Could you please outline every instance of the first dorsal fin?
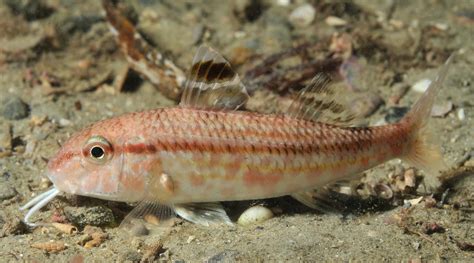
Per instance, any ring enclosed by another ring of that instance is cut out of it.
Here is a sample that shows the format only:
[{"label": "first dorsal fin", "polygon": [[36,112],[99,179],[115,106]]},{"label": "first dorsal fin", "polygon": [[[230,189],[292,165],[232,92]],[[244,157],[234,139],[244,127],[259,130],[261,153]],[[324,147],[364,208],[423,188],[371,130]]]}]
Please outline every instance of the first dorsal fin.
[{"label": "first dorsal fin", "polygon": [[229,62],[221,55],[210,47],[205,46],[201,46],[196,53],[186,83],[181,99],[180,105],[187,107],[213,109],[222,110],[220,109],[236,110],[248,100],[249,96],[237,73],[233,70]]},{"label": "first dorsal fin", "polygon": [[341,92],[337,92],[334,85],[330,85],[331,79],[327,74],[319,72],[305,88],[300,91],[288,110],[288,114],[293,117],[298,118],[315,121],[342,126],[351,126],[356,116],[349,109],[341,96]]}]

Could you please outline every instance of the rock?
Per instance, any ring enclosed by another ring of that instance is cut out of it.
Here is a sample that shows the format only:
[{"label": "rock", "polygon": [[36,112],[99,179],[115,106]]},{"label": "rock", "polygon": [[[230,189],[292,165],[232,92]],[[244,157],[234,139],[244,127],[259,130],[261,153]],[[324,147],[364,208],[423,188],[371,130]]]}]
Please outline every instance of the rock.
[{"label": "rock", "polygon": [[4,100],[2,104],[4,105],[3,107],[2,114],[6,119],[13,120],[19,120],[25,118],[29,115],[29,106],[18,97],[16,96],[11,96],[11,97]]},{"label": "rock", "polygon": [[329,16],[325,19],[325,23],[330,26],[337,27],[347,25],[347,21],[344,20],[338,17],[334,16]]},{"label": "rock", "polygon": [[305,27],[310,25],[313,21],[315,17],[316,12],[314,7],[309,4],[305,4],[298,7],[292,11],[289,17],[289,21],[293,26],[298,27]]},{"label": "rock", "polygon": [[130,250],[130,251],[125,252],[122,256],[122,260],[120,261],[129,262],[141,262],[142,255],[139,252]]},{"label": "rock", "polygon": [[442,104],[437,104],[433,105],[431,112],[431,116],[434,117],[445,117],[453,108],[453,103],[450,101],[449,101]]},{"label": "rock", "polygon": [[4,180],[1,180],[0,178],[0,201],[6,200],[16,196],[17,192],[16,189],[11,186]]},{"label": "rock", "polygon": [[13,13],[20,14],[24,16],[26,20],[30,21],[45,18],[51,15],[55,10],[49,6],[45,2],[47,1],[37,0],[25,0],[21,1],[11,0],[7,0],[6,3],[13,12]]},{"label": "rock", "polygon": [[351,109],[355,114],[357,116],[363,117],[367,117],[373,114],[384,102],[380,95],[377,94],[372,92],[365,92],[362,96],[358,96],[351,104]]},{"label": "rock", "polygon": [[94,15],[81,15],[77,16],[71,16],[65,17],[65,21],[61,21],[61,25],[58,27],[64,35],[65,34],[72,34],[76,32],[81,32],[83,33],[89,31],[92,27],[95,24],[103,20],[104,19],[100,16]]},{"label": "rock", "polygon": [[388,108],[387,113],[384,118],[387,123],[394,123],[398,121],[403,118],[403,117],[409,110],[409,108],[405,107],[390,107],[392,108]]},{"label": "rock", "polygon": [[149,231],[144,224],[140,223],[136,223],[135,225],[134,223],[130,230],[131,235],[138,237],[139,236],[144,236],[149,234]]},{"label": "rock", "polygon": [[273,213],[270,209],[263,206],[258,205],[249,208],[242,213],[237,222],[241,225],[249,225],[257,223],[261,223],[273,217]]},{"label": "rock", "polygon": [[11,125],[7,123],[4,123],[6,124],[0,126],[0,158],[11,155],[12,146],[12,142]]},{"label": "rock", "polygon": [[17,235],[25,233],[27,229],[26,225],[18,218],[14,217],[10,218],[3,218],[4,222],[2,227],[0,231],[0,237],[12,235]]},{"label": "rock", "polygon": [[239,19],[245,20],[251,22],[255,21],[256,20],[260,17],[264,10],[264,6],[261,0],[239,0],[237,1],[233,1],[234,3],[234,12]]},{"label": "rock", "polygon": [[409,85],[403,82],[399,82],[399,83],[394,84],[392,88],[392,93],[389,98],[387,102],[388,105],[390,106],[394,106],[398,104],[403,97],[404,96],[405,96],[410,87]]},{"label": "rock", "polygon": [[93,207],[66,207],[64,211],[67,219],[73,224],[80,227],[83,227],[87,225],[98,226],[105,226],[113,224],[115,221],[115,219],[111,209],[103,206],[95,206]]},{"label": "rock", "polygon": [[235,250],[227,250],[227,249],[209,258],[206,262],[210,263],[227,262],[240,262],[241,260],[241,253]]},{"label": "rock", "polygon": [[429,79],[421,79],[412,86],[412,89],[415,91],[420,93],[424,93],[428,88],[431,83],[431,80]]},{"label": "rock", "polygon": [[465,113],[464,108],[460,108],[459,110],[458,108],[457,115],[457,116],[460,121],[464,121],[465,119]]}]

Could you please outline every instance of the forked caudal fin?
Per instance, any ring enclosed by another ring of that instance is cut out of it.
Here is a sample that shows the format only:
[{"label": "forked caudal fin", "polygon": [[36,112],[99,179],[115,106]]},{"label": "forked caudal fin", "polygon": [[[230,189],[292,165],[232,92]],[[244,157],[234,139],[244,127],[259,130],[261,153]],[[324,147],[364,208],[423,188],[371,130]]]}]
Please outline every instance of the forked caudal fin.
[{"label": "forked caudal fin", "polygon": [[433,80],[427,90],[415,104],[407,115],[401,120],[410,126],[412,134],[410,143],[411,147],[408,153],[400,158],[401,159],[422,170],[426,173],[424,180],[425,190],[428,192],[434,192],[441,184],[439,178],[440,172],[447,169],[442,157],[439,145],[433,142],[431,132],[428,127],[430,115],[435,98],[441,88],[453,58],[452,54],[447,60],[440,70],[434,81]]}]

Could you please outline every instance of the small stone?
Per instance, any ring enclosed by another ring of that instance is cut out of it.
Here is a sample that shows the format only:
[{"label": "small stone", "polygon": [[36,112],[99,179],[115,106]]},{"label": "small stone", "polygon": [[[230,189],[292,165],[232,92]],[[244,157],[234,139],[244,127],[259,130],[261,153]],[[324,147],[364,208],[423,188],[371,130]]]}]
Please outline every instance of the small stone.
[{"label": "small stone", "polygon": [[365,92],[362,96],[358,96],[352,103],[351,108],[353,112],[354,112],[356,116],[365,117],[367,117],[373,114],[384,102],[382,98],[378,94],[370,92]]},{"label": "small stone", "polygon": [[441,31],[445,31],[448,30],[449,26],[448,24],[442,23],[434,23],[433,26],[434,27],[439,30]]},{"label": "small stone", "polygon": [[458,108],[457,115],[457,116],[460,121],[464,121],[465,119],[465,113],[464,108],[460,108],[459,110]]},{"label": "small stone", "polygon": [[426,222],[422,224],[421,228],[423,233],[430,235],[434,233],[443,233],[445,232],[445,228],[439,224],[435,222]]},{"label": "small stone", "polygon": [[141,262],[142,256],[139,252],[130,250],[130,251],[125,252],[122,256],[122,260],[120,261],[131,262]]},{"label": "small stone", "polygon": [[338,17],[334,16],[329,16],[325,19],[325,23],[329,25],[330,26],[336,27],[343,26],[347,24],[347,21],[344,20]]},{"label": "small stone", "polygon": [[394,106],[398,104],[399,102],[405,95],[409,89],[410,87],[408,84],[401,82],[394,84],[392,88],[392,93],[389,98],[387,102],[388,105],[390,106]]},{"label": "small stone", "polygon": [[95,206],[93,207],[66,207],[64,211],[67,219],[73,224],[80,227],[83,227],[87,225],[98,226],[105,226],[110,225],[115,222],[115,219],[111,209],[103,206]]},{"label": "small stone", "polygon": [[0,126],[0,158],[5,156],[9,156],[11,154],[12,146],[12,140],[11,125],[7,123],[5,124]]},{"label": "small stone", "polygon": [[206,27],[202,24],[198,24],[194,26],[192,30],[192,43],[195,45],[201,42],[203,37],[206,30]]},{"label": "small stone", "polygon": [[390,107],[392,108],[388,108],[387,113],[384,118],[387,123],[394,123],[402,119],[405,114],[409,111],[409,108],[405,107]]},{"label": "small stone", "polygon": [[69,120],[64,118],[60,118],[58,121],[58,123],[60,127],[65,127],[73,125],[71,124],[73,123]]},{"label": "small stone", "polygon": [[19,218],[14,217],[12,218],[7,218],[3,219],[4,223],[1,230],[0,231],[0,237],[12,235],[16,235],[25,233],[27,231],[27,227],[26,226]]},{"label": "small stone", "polygon": [[25,20],[31,21],[48,17],[54,12],[54,9],[48,5],[47,6],[47,1],[31,0],[25,0],[23,1],[5,1],[8,6],[14,13],[23,15],[27,19]]},{"label": "small stone", "polygon": [[431,80],[429,79],[421,79],[412,86],[412,89],[417,92],[422,93],[423,93],[427,90],[431,83]]},{"label": "small stone", "polygon": [[149,231],[144,224],[140,223],[136,223],[131,227],[130,232],[133,236],[144,236],[149,234]]},{"label": "small stone", "polygon": [[0,201],[6,200],[16,196],[17,192],[15,189],[16,188],[11,187],[6,181],[0,180]]},{"label": "small stone", "polygon": [[189,236],[186,242],[188,244],[190,244],[194,239],[195,241],[195,236],[191,235],[192,236]]},{"label": "small stone", "polygon": [[305,4],[298,7],[292,11],[289,17],[289,21],[293,26],[298,27],[305,27],[310,25],[313,21],[315,17],[316,12],[314,7],[309,4]]},{"label": "small stone", "polygon": [[237,222],[241,225],[248,225],[257,223],[261,223],[273,217],[273,213],[269,208],[262,206],[258,205],[249,208],[242,213]]},{"label": "small stone", "polygon": [[431,112],[431,116],[434,117],[445,117],[453,108],[453,103],[450,101],[447,102],[442,104],[437,104],[433,105]]},{"label": "small stone", "polygon": [[241,260],[241,253],[235,250],[229,250],[227,249],[209,258],[206,262],[212,263],[223,262],[240,262]]},{"label": "small stone", "polygon": [[291,0],[277,0],[276,3],[277,5],[282,6],[289,6],[291,2]]},{"label": "small stone", "polygon": [[28,117],[29,113],[29,106],[18,97],[17,96],[13,96],[3,101],[3,107],[2,114],[6,119],[13,120],[19,120]]},{"label": "small stone", "polygon": [[414,249],[417,250],[419,250],[421,246],[421,243],[419,242],[413,242],[412,244]]}]

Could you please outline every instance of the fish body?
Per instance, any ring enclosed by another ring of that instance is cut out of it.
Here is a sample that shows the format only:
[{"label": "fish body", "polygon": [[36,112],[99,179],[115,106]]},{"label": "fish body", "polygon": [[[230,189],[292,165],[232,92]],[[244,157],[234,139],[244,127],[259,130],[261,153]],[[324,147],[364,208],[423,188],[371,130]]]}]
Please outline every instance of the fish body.
[{"label": "fish body", "polygon": [[[410,126],[406,123],[368,128],[346,128],[280,115],[266,115],[255,113],[214,111],[186,108],[166,108],[129,114],[97,123],[82,132],[80,136],[73,139],[71,145],[65,145],[58,156],[69,156],[69,161],[63,158],[53,159],[48,166],[53,181],[58,188],[67,188],[73,193],[89,193],[101,198],[124,201],[140,201],[147,192],[162,202],[171,203],[206,202],[265,198],[285,195],[341,179],[402,155],[410,148]],[[54,181],[65,170],[72,171],[80,169],[81,159],[86,158],[89,152],[74,152],[76,142],[82,142],[96,135],[105,138],[113,145],[113,155],[118,161],[108,174],[88,174],[85,180],[72,176],[84,177],[82,173],[69,173],[68,180]],[[172,193],[154,188],[163,174],[172,177],[173,186]],[[108,183],[113,176],[118,184]],[[71,167],[64,167],[64,162],[68,163]],[[81,182],[71,186],[70,182]]]},{"label": "fish body", "polygon": [[[49,162],[47,174],[55,187],[26,204],[22,209],[31,208],[25,217],[27,224],[32,214],[61,192],[94,197],[109,200],[140,203],[132,212],[133,217],[142,217],[148,213],[163,214],[165,206],[189,221],[207,225],[216,222],[230,223],[230,219],[216,202],[223,201],[267,198],[288,195],[311,207],[316,207],[315,202],[308,193],[325,185],[349,178],[356,174],[391,159],[400,158],[426,171],[425,183],[435,188],[439,183],[438,175],[445,167],[438,149],[428,139],[427,121],[435,97],[447,72],[450,60],[443,66],[438,76],[408,114],[398,123],[375,127],[351,127],[342,123],[345,115],[344,106],[337,101],[337,93],[331,91],[325,78],[315,78],[300,94],[286,114],[263,114],[236,110],[245,103],[248,95],[237,74],[231,70],[229,63],[212,49],[201,47],[198,51],[182,95],[181,106],[126,114],[96,123],[73,135]],[[327,121],[322,121],[327,117],[332,117]]]}]

